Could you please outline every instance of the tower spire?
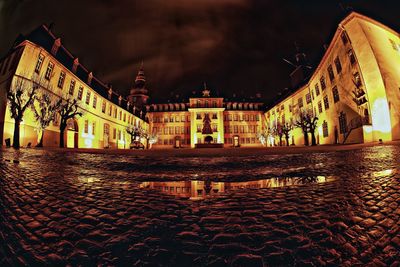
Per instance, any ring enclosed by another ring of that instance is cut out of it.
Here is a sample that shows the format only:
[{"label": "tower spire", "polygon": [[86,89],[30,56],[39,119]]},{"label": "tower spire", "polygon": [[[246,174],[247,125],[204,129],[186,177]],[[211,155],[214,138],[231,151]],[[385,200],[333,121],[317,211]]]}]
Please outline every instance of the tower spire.
[{"label": "tower spire", "polygon": [[148,95],[148,91],[146,88],[146,77],[144,71],[143,65],[143,61],[141,61],[140,67],[136,76],[133,87],[131,88],[129,97],[128,97],[131,104],[131,105],[135,106],[140,107],[144,106],[146,104],[149,97]]}]

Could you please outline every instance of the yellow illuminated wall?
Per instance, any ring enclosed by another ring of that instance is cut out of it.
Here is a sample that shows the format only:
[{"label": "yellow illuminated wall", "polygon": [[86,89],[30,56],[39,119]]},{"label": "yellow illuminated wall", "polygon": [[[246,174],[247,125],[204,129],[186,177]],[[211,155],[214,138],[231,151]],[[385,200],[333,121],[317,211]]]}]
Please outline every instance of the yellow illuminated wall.
[{"label": "yellow illuminated wall", "polygon": [[[72,72],[56,60],[52,55],[42,48],[28,41],[24,41],[20,46],[23,51],[15,72],[10,71],[0,77],[1,95],[0,99],[1,103],[0,117],[2,121],[0,123],[4,126],[2,139],[3,145],[6,138],[12,139],[14,128],[14,120],[10,117],[10,113],[6,99],[7,81],[16,81],[16,79],[23,79],[28,81],[41,79],[41,86],[40,90],[46,91],[58,97],[63,96],[67,96],[69,91],[71,80],[75,80],[75,88],[72,97],[77,98],[79,88],[83,87],[82,99],[80,103],[80,108],[84,115],[75,119],[71,124],[77,127],[76,132],[70,130],[66,130],[65,137],[66,147],[93,148],[102,148],[106,147],[115,148],[129,148],[130,142],[130,136],[125,132],[128,125],[140,125],[144,128],[148,129],[148,125],[146,122],[100,95],[88,85],[88,81],[82,81]],[[33,146],[37,144],[37,133],[34,128],[36,124],[31,110],[29,108],[24,114],[23,121],[21,125],[21,146],[27,146],[29,142]],[[51,124],[46,130],[44,140],[44,146],[59,146],[59,125],[57,122]],[[55,65],[49,80],[44,79],[45,74],[49,61]],[[35,73],[35,67],[40,54],[45,57],[39,72]],[[62,88],[58,87],[59,76],[62,70],[66,73],[65,79]],[[89,91],[90,95],[88,104],[85,102]],[[105,113],[102,112],[103,102],[106,106]],[[96,96],[96,105],[94,105],[94,99]],[[75,144],[75,135],[76,135],[77,144]],[[110,107],[112,112],[109,113]],[[144,144],[146,140],[142,140]],[[108,135],[106,132],[108,128]]]},{"label": "yellow illuminated wall", "polygon": [[[400,103],[400,43],[399,34],[379,23],[369,18],[353,12],[347,18],[342,21],[320,63],[311,77],[308,83],[297,90],[268,110],[265,114],[268,125],[272,127],[283,120],[287,122],[296,121],[300,111],[313,112],[319,118],[316,132],[317,142],[321,144],[331,144],[344,142],[344,135],[341,131],[340,119],[345,115],[347,130],[353,125],[357,125],[346,139],[346,143],[355,143],[400,139],[399,115]],[[292,137],[290,142],[299,145],[304,144],[303,132],[298,128],[291,132]],[[339,100],[335,102],[334,89],[338,90]],[[321,78],[325,80],[326,88],[322,88]],[[337,70],[337,61],[340,61],[341,71]],[[332,80],[329,71],[330,67],[334,75]],[[328,109],[324,106],[328,101]],[[277,140],[270,142],[277,144]],[[359,82],[358,88],[354,85]],[[310,101],[307,102],[307,94]],[[353,61],[351,55],[355,56]]]}]

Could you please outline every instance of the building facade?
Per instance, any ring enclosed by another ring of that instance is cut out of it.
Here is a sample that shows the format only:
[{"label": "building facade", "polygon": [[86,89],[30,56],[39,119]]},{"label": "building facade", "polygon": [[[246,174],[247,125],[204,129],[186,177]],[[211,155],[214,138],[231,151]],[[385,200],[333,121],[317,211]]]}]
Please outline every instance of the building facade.
[{"label": "building facade", "polygon": [[264,104],[255,99],[250,101],[242,99],[234,101],[225,99],[222,97],[213,97],[211,91],[205,87],[201,94],[189,97],[188,101],[173,103],[155,104],[147,105],[147,114],[150,127],[150,131],[158,135],[158,142],[152,146],[160,148],[165,147],[200,147],[203,145],[207,146],[212,143],[215,147],[249,147],[262,146],[256,134],[263,130],[264,126]]},{"label": "building facade", "polygon": [[[47,93],[56,99],[63,98],[79,99],[79,108],[83,115],[69,120],[64,139],[66,146],[70,148],[129,148],[131,138],[126,131],[127,127],[135,125],[148,129],[148,123],[144,120],[145,114],[139,110],[135,110],[133,105],[123,96],[116,94],[112,87],[105,84],[98,79],[88,70],[61,44],[60,38],[56,38],[44,24],[26,36],[20,36],[11,50],[0,62],[0,138],[4,146],[6,139],[12,139],[14,128],[14,121],[11,117],[7,99],[7,90],[22,84],[28,89],[32,86],[38,86],[38,94]],[[20,141],[22,146],[35,145],[38,141],[37,126],[32,109],[26,108],[20,130]],[[59,145],[60,140],[59,119],[56,115],[55,119],[45,131],[44,136],[44,146],[50,147]]]},{"label": "building facade", "polygon": [[[400,41],[399,34],[378,22],[360,14],[353,12],[341,22],[319,65],[305,84],[292,91],[269,107],[265,114],[267,124],[270,129],[288,122],[295,123],[303,112],[318,117],[318,126],[316,132],[317,143],[322,144],[374,142],[381,140],[385,141],[400,139]],[[291,131],[291,144],[299,145],[304,144],[304,137],[301,129],[297,128]],[[273,139],[268,141],[271,145],[277,141]]]}]

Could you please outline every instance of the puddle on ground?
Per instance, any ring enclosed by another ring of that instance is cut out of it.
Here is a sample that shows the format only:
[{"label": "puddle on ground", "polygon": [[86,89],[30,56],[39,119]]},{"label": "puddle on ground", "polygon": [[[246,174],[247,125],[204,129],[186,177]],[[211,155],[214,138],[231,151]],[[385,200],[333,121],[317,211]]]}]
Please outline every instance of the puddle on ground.
[{"label": "puddle on ground", "polygon": [[229,192],[244,189],[256,189],[271,188],[289,186],[307,184],[313,184],[329,182],[334,180],[334,176],[316,176],[312,177],[298,177],[274,178],[237,182],[220,182],[209,180],[204,181],[200,180],[172,181],[156,181],[142,182],[138,187],[145,189],[154,189],[162,192],[162,193],[192,200],[200,200],[218,195],[225,192]]}]

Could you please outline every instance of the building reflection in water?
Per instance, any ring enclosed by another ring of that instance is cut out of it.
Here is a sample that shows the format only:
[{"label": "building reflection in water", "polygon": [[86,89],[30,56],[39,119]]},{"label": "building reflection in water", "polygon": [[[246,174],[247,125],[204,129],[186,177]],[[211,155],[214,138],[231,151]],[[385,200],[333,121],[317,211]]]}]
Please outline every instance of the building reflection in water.
[{"label": "building reflection in water", "polygon": [[160,181],[144,182],[140,184],[140,188],[154,189],[162,192],[166,194],[172,195],[183,198],[187,198],[193,200],[200,200],[205,198],[214,196],[220,193],[233,191],[243,189],[255,189],[270,188],[304,184],[309,183],[324,183],[333,180],[333,177],[319,176],[315,176],[313,177],[301,177],[279,178],[273,178],[240,182],[215,182],[208,179],[204,181],[200,180],[178,181]]}]

